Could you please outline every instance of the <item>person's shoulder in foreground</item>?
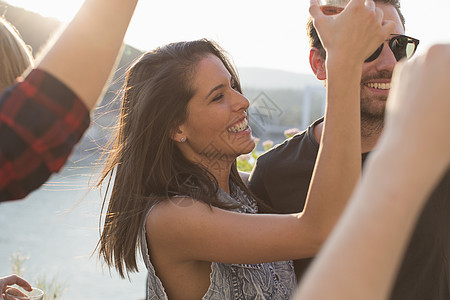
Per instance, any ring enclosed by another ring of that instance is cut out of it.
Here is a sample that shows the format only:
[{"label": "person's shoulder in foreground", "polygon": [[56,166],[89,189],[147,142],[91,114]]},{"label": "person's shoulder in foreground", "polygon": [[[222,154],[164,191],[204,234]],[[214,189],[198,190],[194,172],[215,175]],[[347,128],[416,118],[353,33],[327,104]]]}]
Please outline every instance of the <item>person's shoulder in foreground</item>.
[{"label": "person's shoulder in foreground", "polygon": [[48,73],[39,69],[35,69],[26,78],[5,91],[0,100],[0,134],[2,138],[0,142],[1,147],[0,160],[0,201],[24,198],[28,193],[41,185],[43,180],[47,180],[51,174],[60,170],[67,159],[76,143],[81,139],[82,135],[88,127],[90,122],[88,109],[75,93],[64,84]]}]

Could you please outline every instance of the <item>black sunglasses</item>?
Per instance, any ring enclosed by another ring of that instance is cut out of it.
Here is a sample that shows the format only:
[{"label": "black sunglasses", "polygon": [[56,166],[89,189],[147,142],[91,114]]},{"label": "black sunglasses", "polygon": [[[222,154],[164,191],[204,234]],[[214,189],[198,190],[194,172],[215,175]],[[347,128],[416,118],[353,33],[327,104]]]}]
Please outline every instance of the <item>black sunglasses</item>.
[{"label": "black sunglasses", "polygon": [[[419,40],[403,35],[396,35],[388,40],[386,40],[397,61],[399,61],[403,58],[411,58],[414,54],[419,44]],[[384,42],[369,58],[365,60],[366,63],[371,62],[378,58],[382,51],[384,46]]]}]

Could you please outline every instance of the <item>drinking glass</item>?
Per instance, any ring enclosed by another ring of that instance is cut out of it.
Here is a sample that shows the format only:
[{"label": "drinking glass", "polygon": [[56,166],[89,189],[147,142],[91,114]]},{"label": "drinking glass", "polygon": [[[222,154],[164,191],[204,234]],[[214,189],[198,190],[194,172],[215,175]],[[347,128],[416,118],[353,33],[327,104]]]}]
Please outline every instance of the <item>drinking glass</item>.
[{"label": "drinking glass", "polygon": [[350,0],[319,0],[319,5],[323,13],[327,15],[334,15],[340,13],[345,7],[349,1]]},{"label": "drinking glass", "polygon": [[35,288],[33,286],[32,291],[27,291],[20,287],[11,287],[6,290],[5,295],[5,299],[8,300],[43,300],[44,294],[44,293],[41,289]]}]

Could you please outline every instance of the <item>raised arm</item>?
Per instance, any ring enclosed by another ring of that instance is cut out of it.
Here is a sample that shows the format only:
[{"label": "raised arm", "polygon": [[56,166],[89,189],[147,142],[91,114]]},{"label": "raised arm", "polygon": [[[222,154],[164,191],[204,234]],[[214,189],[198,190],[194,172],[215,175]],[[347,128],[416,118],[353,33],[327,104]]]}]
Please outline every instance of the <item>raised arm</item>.
[{"label": "raised arm", "polygon": [[113,69],[123,43],[124,36],[138,0],[86,0],[79,12],[41,59],[37,66],[39,70],[33,70],[25,80],[4,91],[0,99],[0,130],[1,134],[0,153],[0,201],[23,198],[44,183],[51,174],[60,170],[89,125],[89,110],[93,108],[100,97]]},{"label": "raised arm", "polygon": [[100,97],[113,68],[122,46],[124,37],[138,0],[85,0],[83,6],[55,43],[38,64],[38,68],[42,68],[63,82],[77,94],[89,109],[93,108]]},{"label": "raised arm", "polygon": [[[394,74],[393,87],[388,102],[386,126],[378,148],[371,156],[361,182],[354,194],[348,208],[305,278],[295,299],[387,299],[415,222],[434,185],[450,165],[450,136],[448,132],[450,121],[447,115],[450,110],[450,93],[448,89],[450,73],[450,45],[433,47],[426,55],[397,68]],[[424,135],[428,136],[426,144],[419,138]]]},{"label": "raised arm", "polygon": [[[320,237],[326,237],[333,227],[344,208],[360,176],[361,168],[360,98],[360,86],[363,61],[378,47],[393,28],[393,23],[382,22],[383,12],[375,6],[373,1],[356,0],[350,1],[344,11],[338,16],[327,16],[322,13],[315,0],[312,0],[310,10],[316,29],[327,52],[326,64],[327,80],[327,100],[323,131],[317,159],[309,189],[306,205],[302,218],[311,226],[310,230],[314,231]],[[368,45],[355,50],[355,45]]]},{"label": "raised arm", "polygon": [[[328,53],[327,67],[329,72],[328,95],[324,134],[312,184],[309,193],[309,202],[305,213],[293,215],[255,214],[241,214],[208,207],[204,204],[188,199],[162,202],[153,208],[147,220],[147,232],[152,250],[160,252],[179,260],[216,261],[230,263],[258,263],[310,257],[316,254],[343,210],[360,175],[361,148],[359,124],[360,115],[359,104],[359,94],[362,63],[382,42],[392,28],[392,23],[382,24],[382,12],[376,9],[372,0],[366,7],[364,0],[353,0],[344,12],[337,17],[328,17],[322,14],[317,4],[313,3],[310,11],[316,19],[318,28]],[[342,140],[346,140],[346,146],[342,147]]]}]

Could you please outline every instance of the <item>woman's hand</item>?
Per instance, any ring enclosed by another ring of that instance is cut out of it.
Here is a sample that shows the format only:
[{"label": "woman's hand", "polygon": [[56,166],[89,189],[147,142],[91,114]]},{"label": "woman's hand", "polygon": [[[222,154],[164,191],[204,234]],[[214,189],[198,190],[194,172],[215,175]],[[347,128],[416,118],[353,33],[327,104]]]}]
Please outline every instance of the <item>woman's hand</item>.
[{"label": "woman's hand", "polygon": [[31,286],[27,281],[20,277],[16,275],[11,275],[4,277],[0,278],[0,299],[4,299],[4,293],[9,286],[16,284],[24,288],[25,290],[29,291],[33,290]]},{"label": "woman's hand", "polygon": [[316,0],[311,0],[310,13],[313,19],[314,25],[322,42],[324,49],[326,49],[328,58],[332,56],[346,59],[351,64],[350,58],[354,59],[353,61],[362,64],[384,41],[394,28],[395,24],[391,21],[383,21],[383,14],[382,10],[376,7],[374,0],[351,0],[346,7],[340,14],[334,15],[326,15],[322,13]]}]

